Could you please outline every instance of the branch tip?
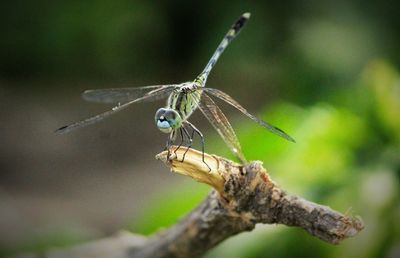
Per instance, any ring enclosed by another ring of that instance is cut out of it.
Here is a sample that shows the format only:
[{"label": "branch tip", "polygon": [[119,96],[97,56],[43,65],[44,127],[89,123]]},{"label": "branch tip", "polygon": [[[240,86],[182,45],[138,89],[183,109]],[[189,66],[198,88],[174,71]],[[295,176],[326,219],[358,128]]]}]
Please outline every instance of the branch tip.
[{"label": "branch tip", "polygon": [[224,169],[220,166],[221,162],[221,158],[217,156],[204,153],[204,163],[203,160],[203,156],[202,152],[192,149],[193,148],[188,149],[185,147],[171,146],[169,152],[171,157],[167,158],[169,151],[164,151],[156,155],[156,159],[160,160],[166,164],[171,170],[171,172],[177,173],[183,175],[188,176],[199,182],[208,184],[221,193],[223,192],[224,186],[225,181],[223,177]]}]

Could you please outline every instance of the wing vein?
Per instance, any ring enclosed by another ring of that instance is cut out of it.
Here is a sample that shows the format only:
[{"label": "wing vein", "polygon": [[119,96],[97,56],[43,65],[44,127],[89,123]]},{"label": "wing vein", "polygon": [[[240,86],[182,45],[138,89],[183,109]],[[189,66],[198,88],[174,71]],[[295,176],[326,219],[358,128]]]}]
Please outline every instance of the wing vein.
[{"label": "wing vein", "polygon": [[216,130],[224,141],[229,147],[234,154],[241,160],[241,162],[245,163],[247,162],[243,153],[241,149],[240,143],[231,125],[225,115],[211,98],[203,92],[201,96],[201,99],[199,103],[199,108],[200,110]]},{"label": "wing vein", "polygon": [[235,100],[230,96],[224,92],[217,89],[211,88],[200,88],[204,91],[207,92],[220,99],[226,102],[240,111],[245,115],[260,125],[267,129],[271,132],[289,141],[294,142],[295,142],[295,140],[281,129],[271,124],[270,124],[251,114]]},{"label": "wing vein", "polygon": [[172,85],[157,85],[153,86],[149,86],[129,88],[116,88],[102,89],[86,90],[81,96],[87,101],[93,102],[108,103],[125,103],[152,93],[156,91],[161,90],[169,86],[174,86]]},{"label": "wing vein", "polygon": [[162,87],[147,93],[143,96],[130,101],[125,103],[121,105],[120,104],[107,111],[92,117],[62,127],[56,130],[56,133],[61,133],[59,134],[67,133],[73,130],[98,122],[120,111],[125,109],[131,105],[138,102],[155,100],[172,92],[176,85],[169,85]]}]

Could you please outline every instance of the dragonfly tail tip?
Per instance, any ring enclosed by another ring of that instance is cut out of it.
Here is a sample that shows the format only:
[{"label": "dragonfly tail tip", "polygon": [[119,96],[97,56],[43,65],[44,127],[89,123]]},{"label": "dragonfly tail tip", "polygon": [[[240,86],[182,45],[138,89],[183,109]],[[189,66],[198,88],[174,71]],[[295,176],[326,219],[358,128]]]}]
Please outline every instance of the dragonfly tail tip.
[{"label": "dragonfly tail tip", "polygon": [[249,19],[251,15],[251,13],[250,12],[246,12],[242,14],[242,18],[243,17],[247,19]]}]

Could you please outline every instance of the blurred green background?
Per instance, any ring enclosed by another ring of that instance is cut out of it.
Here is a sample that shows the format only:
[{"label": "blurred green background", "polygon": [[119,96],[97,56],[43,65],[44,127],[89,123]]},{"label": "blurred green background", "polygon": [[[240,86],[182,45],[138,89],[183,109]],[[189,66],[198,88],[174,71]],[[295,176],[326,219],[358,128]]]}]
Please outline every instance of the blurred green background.
[{"label": "blurred green background", "polygon": [[[150,234],[174,224],[205,197],[210,188],[169,172],[154,156],[164,148],[166,136],[158,131],[153,122],[154,112],[163,102],[140,104],[97,125],[66,135],[54,135],[53,129],[110,108],[106,105],[86,103],[80,99],[80,92],[90,88],[122,87],[184,82],[193,79],[201,70],[231,24],[242,12],[252,12],[251,20],[241,34],[225,52],[210,76],[208,86],[218,88],[228,93],[254,113],[283,129],[297,140],[296,144],[289,143],[269,133],[225,105],[220,104],[232,122],[248,159],[263,161],[274,180],[290,192],[349,214],[362,216],[366,227],[359,235],[334,247],[310,236],[300,229],[273,225],[261,225],[252,232],[240,234],[226,241],[205,256],[242,258],[269,257],[400,257],[400,208],[399,195],[400,157],[400,25],[398,1],[248,1],[203,1],[195,3],[179,1],[43,1],[5,1],[0,9],[1,38],[0,47],[0,255],[5,257],[20,252],[43,252],[49,248],[67,246],[103,237],[124,228],[142,234]],[[200,113],[190,119],[206,135],[206,152],[233,158],[228,149]]]}]

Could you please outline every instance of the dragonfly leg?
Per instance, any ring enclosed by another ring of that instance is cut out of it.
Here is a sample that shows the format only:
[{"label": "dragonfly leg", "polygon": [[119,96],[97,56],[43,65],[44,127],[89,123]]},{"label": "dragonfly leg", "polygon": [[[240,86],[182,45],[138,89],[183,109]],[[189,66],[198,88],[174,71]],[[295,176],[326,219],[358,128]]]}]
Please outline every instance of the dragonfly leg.
[{"label": "dragonfly leg", "polygon": [[181,136],[181,140],[178,146],[174,151],[175,155],[178,150],[182,145],[184,141],[184,136],[183,135],[182,128],[183,127],[179,128],[180,136]]},{"label": "dragonfly leg", "polygon": [[200,136],[202,144],[202,159],[203,163],[207,166],[210,172],[211,172],[211,168],[209,166],[205,161],[204,146],[205,145],[204,142],[204,137],[200,130],[195,127],[194,125],[187,121],[186,122],[194,131],[195,132]]},{"label": "dragonfly leg", "polygon": [[166,144],[167,154],[167,160],[170,160],[170,155],[171,155],[170,151],[170,147],[172,142],[175,135],[175,131],[172,131],[168,137]]},{"label": "dragonfly leg", "polygon": [[182,125],[182,127],[183,131],[188,138],[189,140],[189,144],[186,149],[183,155],[181,162],[185,162],[184,161],[186,154],[191,147],[192,145],[194,135],[194,131],[193,129],[192,134],[190,137],[189,133],[186,128]]}]

